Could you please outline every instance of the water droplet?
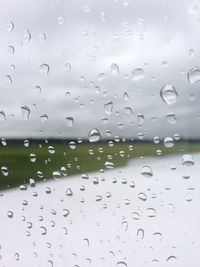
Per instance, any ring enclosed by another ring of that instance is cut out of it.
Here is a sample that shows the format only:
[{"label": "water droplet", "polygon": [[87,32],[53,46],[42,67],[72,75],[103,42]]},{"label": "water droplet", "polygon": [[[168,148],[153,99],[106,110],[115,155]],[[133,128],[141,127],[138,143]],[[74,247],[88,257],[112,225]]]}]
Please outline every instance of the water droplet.
[{"label": "water droplet", "polygon": [[160,141],[159,137],[157,136],[155,136],[153,140],[155,144],[158,144]]},{"label": "water droplet", "polygon": [[29,140],[24,140],[24,146],[27,147],[29,146]]},{"label": "water droplet", "polygon": [[1,121],[5,121],[6,120],[6,116],[4,112],[5,111],[0,111],[0,119]]},{"label": "water droplet", "polygon": [[163,101],[165,103],[169,105],[170,105],[174,104],[177,100],[178,96],[178,94],[175,88],[172,84],[167,84],[161,88],[160,94],[161,98]]},{"label": "water droplet", "polygon": [[67,188],[66,193],[65,191],[66,196],[73,196],[73,192],[72,192],[71,188]]},{"label": "water droplet", "polygon": [[117,76],[119,75],[119,67],[116,63],[112,63],[114,64],[111,64],[111,73]]},{"label": "water droplet", "polygon": [[143,123],[144,123],[145,119],[143,114],[138,114],[137,117],[137,122],[140,127]]},{"label": "water droplet", "polygon": [[142,192],[137,195],[140,200],[145,201],[147,200],[147,197],[145,193]]},{"label": "water droplet", "polygon": [[45,64],[41,64],[39,68],[40,73],[41,73],[47,76],[49,73],[50,68],[49,65]]},{"label": "water droplet", "polygon": [[1,169],[1,171],[4,176],[8,176],[9,174],[9,172],[8,167],[4,166],[2,166]]},{"label": "water droplet", "polygon": [[75,148],[76,150],[76,143],[73,141],[72,140],[69,144],[70,149],[74,150]]},{"label": "water droplet", "polygon": [[106,12],[102,11],[104,12],[101,12],[100,17],[102,22],[104,22],[108,19],[107,18]]},{"label": "water droplet", "polygon": [[17,260],[18,261],[20,257],[19,258],[19,253],[15,253],[15,260]]},{"label": "water droplet", "polygon": [[30,161],[32,162],[36,162],[36,158],[37,159],[35,154],[30,154]]},{"label": "water droplet", "polygon": [[60,179],[61,177],[61,173],[58,171],[53,171],[53,177],[56,179]]},{"label": "water droplet", "polygon": [[149,178],[147,177],[152,177],[153,176],[153,172],[151,168],[152,167],[147,166],[143,166],[141,172],[141,173],[143,176]]},{"label": "water droplet", "polygon": [[145,74],[144,70],[140,68],[137,68],[133,70],[132,73],[132,80],[137,81],[142,79],[143,77],[144,79]]},{"label": "water droplet", "polygon": [[174,113],[170,113],[166,115],[167,121],[171,124],[176,124],[177,120],[176,115]]},{"label": "water droplet", "polygon": [[164,140],[164,146],[167,148],[172,148],[174,145],[174,141],[172,137],[166,137]]},{"label": "water droplet", "polygon": [[30,108],[25,105],[21,107],[22,117],[23,120],[28,120],[30,115]]},{"label": "water droplet", "polygon": [[59,25],[63,25],[65,22],[65,20],[63,16],[59,16],[57,19],[57,21]]},{"label": "water droplet", "polygon": [[46,235],[47,234],[47,230],[46,227],[42,226],[40,227],[41,231],[41,235]]},{"label": "water droplet", "polygon": [[152,218],[156,216],[156,210],[153,208],[148,208],[146,209],[147,215],[149,218]]},{"label": "water droplet", "polygon": [[170,261],[171,262],[177,259],[177,257],[172,255],[168,257],[166,261],[169,262]]},{"label": "water droplet", "polygon": [[100,141],[101,137],[99,130],[95,128],[94,128],[92,129],[91,129],[88,135],[88,139],[90,143],[91,141],[91,143]]},{"label": "water droplet", "polygon": [[74,121],[73,117],[66,117],[67,124],[70,128],[71,126],[72,128]]},{"label": "water droplet", "polygon": [[64,68],[66,72],[70,72],[71,70],[71,64],[67,62],[66,64],[65,62]]},{"label": "water droplet", "polygon": [[48,120],[48,115],[46,114],[44,114],[40,116],[40,120],[43,122]]},{"label": "water droplet", "polygon": [[11,21],[10,21],[6,24],[6,28],[8,32],[12,32],[14,29],[14,23]]},{"label": "water droplet", "polygon": [[1,141],[2,145],[5,146],[7,145],[7,142],[5,138],[2,138]]},{"label": "water droplet", "polygon": [[70,213],[68,209],[63,209],[62,211],[62,215],[65,217],[67,217]]},{"label": "water droplet", "polygon": [[7,214],[8,219],[9,218],[13,218],[13,214],[14,215],[12,211],[8,211]]},{"label": "water droplet", "polygon": [[50,154],[54,154],[56,150],[55,149],[53,146],[48,146],[48,151]]},{"label": "water droplet", "polygon": [[108,113],[108,115],[112,114],[113,106],[113,102],[110,101],[105,104],[104,105],[104,109],[107,115]]},{"label": "water droplet", "polygon": [[46,34],[44,33],[39,33],[38,36],[39,40],[44,43],[45,41],[46,43]]},{"label": "water droplet", "polygon": [[116,263],[116,266],[121,267],[127,267],[129,266],[125,263],[127,262],[121,261],[120,261]]},{"label": "water droplet", "polygon": [[191,69],[190,69],[187,75],[188,80],[190,84],[192,84],[196,83],[200,81],[200,69],[199,67],[195,67]]},{"label": "water droplet", "polygon": [[188,166],[193,166],[194,165],[194,161],[192,156],[190,154],[186,154],[182,156],[182,165],[186,166],[190,167]]},{"label": "water droplet", "polygon": [[107,161],[105,163],[105,167],[108,169],[113,169],[115,165],[114,164],[114,163]]},{"label": "water droplet", "polygon": [[12,46],[8,46],[8,51],[10,54],[14,54],[15,50],[16,49]]},{"label": "water droplet", "polygon": [[142,229],[138,229],[137,232],[137,240],[141,240],[144,239],[144,230]]},{"label": "water droplet", "polygon": [[125,231],[129,230],[128,229],[128,222],[127,221],[123,221],[121,224],[121,228]]},{"label": "water droplet", "polygon": [[25,42],[29,42],[31,39],[31,35],[29,30],[25,30],[27,31],[24,31],[23,35],[23,39]]}]

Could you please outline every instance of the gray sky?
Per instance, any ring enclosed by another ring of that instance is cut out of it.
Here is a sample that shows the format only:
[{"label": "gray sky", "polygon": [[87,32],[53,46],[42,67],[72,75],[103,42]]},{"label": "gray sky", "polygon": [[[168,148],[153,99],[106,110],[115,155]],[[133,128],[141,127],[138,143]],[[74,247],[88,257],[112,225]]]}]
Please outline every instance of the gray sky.
[{"label": "gray sky", "polygon": [[[110,1],[48,1],[2,0],[0,4],[0,34],[1,38],[0,61],[0,82],[1,86],[0,111],[5,112],[6,120],[0,120],[1,129],[0,136],[4,138],[11,137],[62,137],[66,138],[75,137],[86,137],[91,128],[98,128],[104,138],[108,129],[111,133],[111,137],[117,136],[137,138],[138,133],[143,133],[146,138],[173,136],[178,133],[183,137],[200,137],[199,126],[200,110],[199,106],[200,92],[200,82],[191,85],[187,79],[187,73],[191,68],[200,66],[200,1],[175,1],[145,0],[130,1],[126,0]],[[178,94],[177,101],[171,105],[164,103],[160,96],[160,89],[167,84],[173,84]],[[133,80],[133,70],[138,68],[144,69],[144,76],[137,80]],[[21,106],[27,106],[30,110],[29,120],[22,119]],[[108,102],[113,102],[112,114],[107,114],[103,106]],[[170,124],[166,117],[170,113],[174,113],[177,120],[175,124]],[[46,75],[40,69],[41,64],[48,64],[50,73]],[[119,65],[119,75],[112,73],[111,68],[112,63]],[[74,121],[72,128],[68,126],[66,117],[73,117]],[[136,117],[143,113],[145,120],[141,126]],[[40,116],[44,114],[48,115],[48,120],[41,121]],[[65,63],[71,64],[71,71],[67,71]],[[108,119],[106,125],[101,121],[106,118]],[[11,26],[10,21],[15,25],[11,32]],[[40,93],[35,86],[41,86]],[[12,78],[12,84],[7,76],[7,74]],[[133,114],[127,112],[131,107]]]}]

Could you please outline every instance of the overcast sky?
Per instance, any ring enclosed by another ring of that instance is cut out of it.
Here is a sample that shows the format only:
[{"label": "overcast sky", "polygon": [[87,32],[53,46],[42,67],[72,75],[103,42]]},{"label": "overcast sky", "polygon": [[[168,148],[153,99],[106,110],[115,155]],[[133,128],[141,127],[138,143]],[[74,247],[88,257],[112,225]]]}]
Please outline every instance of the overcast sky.
[{"label": "overcast sky", "polygon": [[[172,136],[177,133],[186,138],[196,138],[200,136],[199,126],[200,120],[200,83],[189,84],[187,77],[188,71],[195,67],[200,67],[200,1],[173,1],[147,0],[89,1],[73,0],[49,1],[2,0],[0,4],[0,60],[0,88],[1,92],[0,103],[0,137],[4,138],[55,137],[87,137],[91,128],[98,128],[103,138],[110,130],[111,138],[116,136],[137,138],[138,134],[143,134],[147,138]],[[172,84],[178,94],[176,102],[170,105],[164,102],[160,95],[160,89],[167,84]],[[30,110],[29,118],[22,114],[23,105]],[[104,105],[109,102],[113,102],[113,107],[110,113]],[[116,64],[119,68],[119,76],[116,70],[112,71],[111,64]],[[134,69],[142,69],[139,76],[134,76]],[[175,114],[177,120],[166,118],[171,113]],[[73,118],[73,123],[70,127],[67,117]],[[48,116],[47,120],[39,118],[44,114]],[[47,75],[46,64],[50,67]]]}]

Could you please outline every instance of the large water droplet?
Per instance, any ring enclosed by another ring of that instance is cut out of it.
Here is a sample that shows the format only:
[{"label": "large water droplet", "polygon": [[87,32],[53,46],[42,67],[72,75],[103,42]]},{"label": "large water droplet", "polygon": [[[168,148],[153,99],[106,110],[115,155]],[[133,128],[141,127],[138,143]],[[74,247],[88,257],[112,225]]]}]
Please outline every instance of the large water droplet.
[{"label": "large water droplet", "polygon": [[190,84],[192,84],[196,83],[200,81],[200,69],[199,67],[195,67],[191,69],[190,69],[187,75],[188,80]]},{"label": "large water droplet", "polygon": [[167,84],[161,88],[160,94],[161,98],[163,101],[165,103],[169,105],[170,105],[174,104],[177,100],[178,94],[175,88],[172,84]]},{"label": "large water droplet", "polygon": [[100,141],[101,137],[99,130],[95,128],[91,129],[88,135],[88,138],[89,142],[96,142]]}]

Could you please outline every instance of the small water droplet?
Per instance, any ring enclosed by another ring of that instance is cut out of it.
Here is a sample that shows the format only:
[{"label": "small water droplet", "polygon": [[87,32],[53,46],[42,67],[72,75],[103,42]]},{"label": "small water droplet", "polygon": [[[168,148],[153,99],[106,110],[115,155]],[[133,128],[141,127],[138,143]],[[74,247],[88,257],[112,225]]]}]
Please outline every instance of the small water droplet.
[{"label": "small water droplet", "polygon": [[35,154],[30,154],[30,161],[32,162],[36,162],[36,158],[37,159]]},{"label": "small water droplet", "polygon": [[120,261],[116,263],[116,266],[121,267],[128,267],[127,263],[123,261]]},{"label": "small water droplet", "polygon": [[196,83],[200,81],[200,69],[199,67],[195,67],[191,69],[190,69],[187,75],[188,80],[190,84],[192,84]]},{"label": "small water droplet", "polygon": [[11,21],[10,21],[6,24],[6,28],[8,32],[12,32],[14,29],[14,23]]},{"label": "small water droplet", "polygon": [[140,79],[144,78],[145,74],[144,70],[140,68],[137,68],[133,70],[132,73],[132,80],[135,81],[142,80]]},{"label": "small water droplet", "polygon": [[164,140],[164,147],[168,148],[172,148],[174,145],[174,141],[172,137],[166,137]]},{"label": "small water droplet", "polygon": [[166,115],[167,121],[171,124],[176,124],[177,120],[176,115],[174,113],[170,113]]},{"label": "small water droplet", "polygon": [[147,200],[147,197],[145,193],[142,192],[137,195],[137,196],[140,200],[145,201]]},{"label": "small water droplet", "polygon": [[71,126],[72,128],[74,121],[73,117],[66,117],[67,124],[70,128]]},{"label": "small water droplet", "polygon": [[144,230],[142,229],[138,229],[137,232],[137,240],[141,240],[144,239]]},{"label": "small water droplet", "polygon": [[72,140],[69,144],[70,149],[74,150],[75,148],[76,150],[76,143],[73,141]]},{"label": "small water droplet", "polygon": [[64,68],[66,72],[70,72],[71,70],[71,64],[67,62],[66,64],[65,62]]},{"label": "small water droplet", "polygon": [[13,214],[14,215],[12,211],[8,211],[7,214],[8,219],[9,218],[13,218]]},{"label": "small water droplet", "polygon": [[46,227],[42,226],[40,227],[41,231],[41,235],[46,235],[47,234],[47,230]]},{"label": "small water droplet", "polygon": [[143,176],[149,178],[147,177],[152,177],[153,176],[153,172],[151,168],[152,167],[147,166],[143,166],[141,172],[141,173]]},{"label": "small water droplet", "polygon": [[24,146],[27,147],[29,146],[29,140],[24,140]]},{"label": "small water droplet", "polygon": [[163,101],[165,103],[169,105],[170,105],[174,104],[177,100],[178,96],[178,94],[175,88],[172,84],[168,84],[164,85],[161,89],[160,94],[161,98]]},{"label": "small water droplet", "polygon": [[178,259],[177,258],[177,257],[172,255],[168,257],[166,261],[169,262],[170,261],[171,262]]},{"label": "small water droplet", "polygon": [[119,76],[119,67],[116,63],[112,63],[114,64],[111,64],[111,73],[117,76]]},{"label": "small water droplet", "polygon": [[50,154],[54,154],[56,150],[55,149],[53,146],[48,146],[48,151]]},{"label": "small water droplet", "polygon": [[65,22],[65,20],[63,16],[59,16],[57,19],[57,21],[59,25],[63,25]]},{"label": "small water droplet", "polygon": [[106,12],[102,11],[100,15],[101,21],[104,22],[107,20],[107,16]]},{"label": "small water droplet", "polygon": [[4,112],[5,111],[0,111],[0,119],[1,121],[5,121],[6,120],[6,116]]},{"label": "small water droplet", "polygon": [[91,129],[88,135],[88,139],[90,143],[91,141],[91,143],[100,141],[101,137],[99,130],[95,128],[94,128],[92,129]]},{"label": "small water droplet", "polygon": [[31,35],[29,30],[25,30],[27,31],[24,31],[23,35],[23,39],[25,42],[29,42],[31,39]]},{"label": "small water droplet", "polygon": [[73,196],[73,192],[72,192],[71,188],[67,188],[66,193],[65,191],[66,196]]},{"label": "small water droplet", "polygon": [[1,171],[4,176],[8,176],[9,174],[9,172],[8,167],[4,166],[2,166],[1,169]]},{"label": "small water droplet", "polygon": [[106,114],[111,115],[112,114],[113,106],[113,102],[110,101],[105,104],[104,105],[104,109],[106,113]]},{"label": "small water droplet", "polygon": [[30,115],[30,108],[25,105],[21,107],[22,117],[23,120],[28,120]]},{"label": "small water droplet", "polygon": [[192,155],[188,154],[186,154],[182,156],[182,165],[186,166],[190,167],[188,166],[193,166],[194,165],[194,161]]},{"label": "small water droplet", "polygon": [[113,169],[115,165],[113,165],[115,164],[109,161],[106,161],[105,163],[105,167],[108,169]]},{"label": "small water droplet", "polygon": [[44,114],[40,116],[40,120],[43,122],[48,120],[48,115],[46,114]]},{"label": "small water droplet", "polygon": [[70,213],[68,209],[63,209],[62,211],[62,215],[65,217],[67,217]]},{"label": "small water droplet", "polygon": [[40,73],[41,73],[47,76],[49,73],[50,68],[49,65],[45,64],[41,64],[39,68]]}]

